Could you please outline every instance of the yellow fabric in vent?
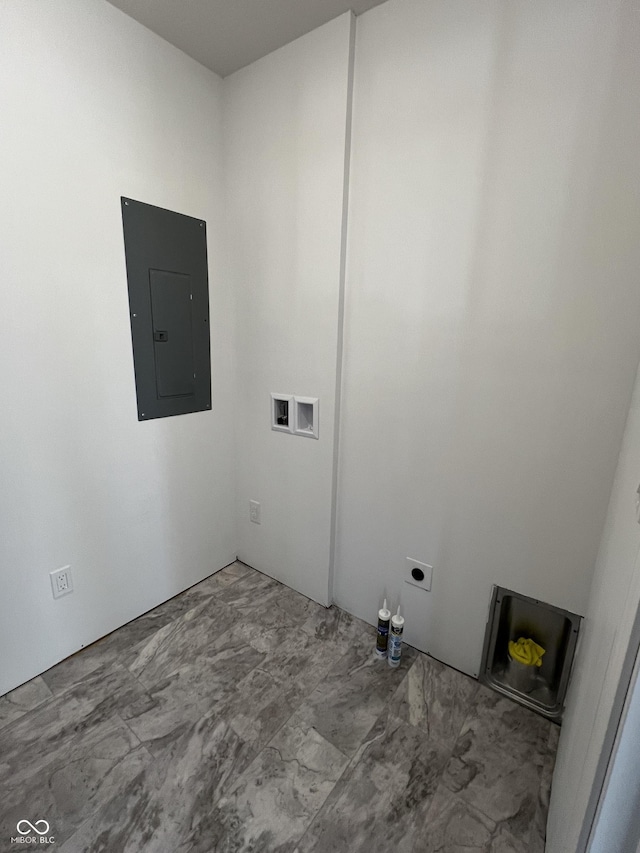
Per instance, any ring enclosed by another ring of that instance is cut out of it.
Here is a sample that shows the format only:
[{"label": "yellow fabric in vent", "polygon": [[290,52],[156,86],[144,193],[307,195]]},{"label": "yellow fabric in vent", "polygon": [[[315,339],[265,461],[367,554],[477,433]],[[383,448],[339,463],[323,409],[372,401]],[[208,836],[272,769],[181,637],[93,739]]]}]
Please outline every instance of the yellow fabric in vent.
[{"label": "yellow fabric in vent", "polygon": [[511,659],[523,664],[527,665],[540,667],[542,663],[542,657],[545,653],[545,649],[535,643],[532,639],[520,637],[517,642],[509,641],[508,648]]}]

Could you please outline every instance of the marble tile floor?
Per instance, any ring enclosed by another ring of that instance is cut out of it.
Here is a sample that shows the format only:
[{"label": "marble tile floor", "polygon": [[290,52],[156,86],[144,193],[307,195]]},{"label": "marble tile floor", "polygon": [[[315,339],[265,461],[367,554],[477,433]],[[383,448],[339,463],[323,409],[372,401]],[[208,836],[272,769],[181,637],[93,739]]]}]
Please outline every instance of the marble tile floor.
[{"label": "marble tile floor", "polygon": [[373,655],[374,629],[334,607],[327,610],[243,564],[235,563],[75,655],[0,700],[0,850],[15,851],[16,822],[47,820],[55,842],[47,848],[67,853],[386,853],[542,853],[558,727],[454,670],[405,645],[400,669],[393,670]]}]

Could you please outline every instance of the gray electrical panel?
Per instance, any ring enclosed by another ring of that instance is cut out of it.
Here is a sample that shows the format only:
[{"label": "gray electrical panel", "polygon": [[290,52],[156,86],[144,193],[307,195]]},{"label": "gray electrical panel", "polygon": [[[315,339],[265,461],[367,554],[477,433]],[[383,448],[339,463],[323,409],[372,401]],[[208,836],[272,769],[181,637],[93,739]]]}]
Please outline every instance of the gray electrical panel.
[{"label": "gray electrical panel", "polygon": [[134,365],[139,421],[211,409],[211,385],[206,222],[123,197],[122,208]]}]

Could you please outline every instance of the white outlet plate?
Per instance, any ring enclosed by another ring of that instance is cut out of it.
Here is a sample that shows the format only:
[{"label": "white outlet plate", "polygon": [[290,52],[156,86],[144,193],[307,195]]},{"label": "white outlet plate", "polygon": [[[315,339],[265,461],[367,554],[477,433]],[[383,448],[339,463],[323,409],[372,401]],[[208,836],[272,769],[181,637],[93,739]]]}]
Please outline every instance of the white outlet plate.
[{"label": "white outlet plate", "polygon": [[249,503],[250,515],[249,517],[251,522],[258,524],[262,523],[261,522],[261,506],[259,502],[250,499]]},{"label": "white outlet plate", "polygon": [[[419,561],[407,556],[405,563],[405,582],[426,591],[430,591],[432,584],[433,566]],[[414,569],[420,569],[424,574],[424,580],[417,580],[413,577],[412,573]]]},{"label": "white outlet plate", "polygon": [[49,573],[51,582],[53,597],[56,599],[73,592],[73,581],[70,566],[65,566]]}]

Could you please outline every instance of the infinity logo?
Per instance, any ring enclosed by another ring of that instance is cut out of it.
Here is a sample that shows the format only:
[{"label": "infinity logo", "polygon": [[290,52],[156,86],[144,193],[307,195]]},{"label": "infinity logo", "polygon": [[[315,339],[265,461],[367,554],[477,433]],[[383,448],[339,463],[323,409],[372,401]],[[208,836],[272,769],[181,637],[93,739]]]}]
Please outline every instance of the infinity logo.
[{"label": "infinity logo", "polygon": [[[26,835],[30,832],[35,832],[42,836],[46,835],[49,831],[50,827],[49,823],[43,819],[36,821],[35,825],[25,819],[19,821],[16,827],[17,831],[22,835]],[[23,829],[24,825],[28,829]],[[38,827],[44,827],[42,829]]]}]

